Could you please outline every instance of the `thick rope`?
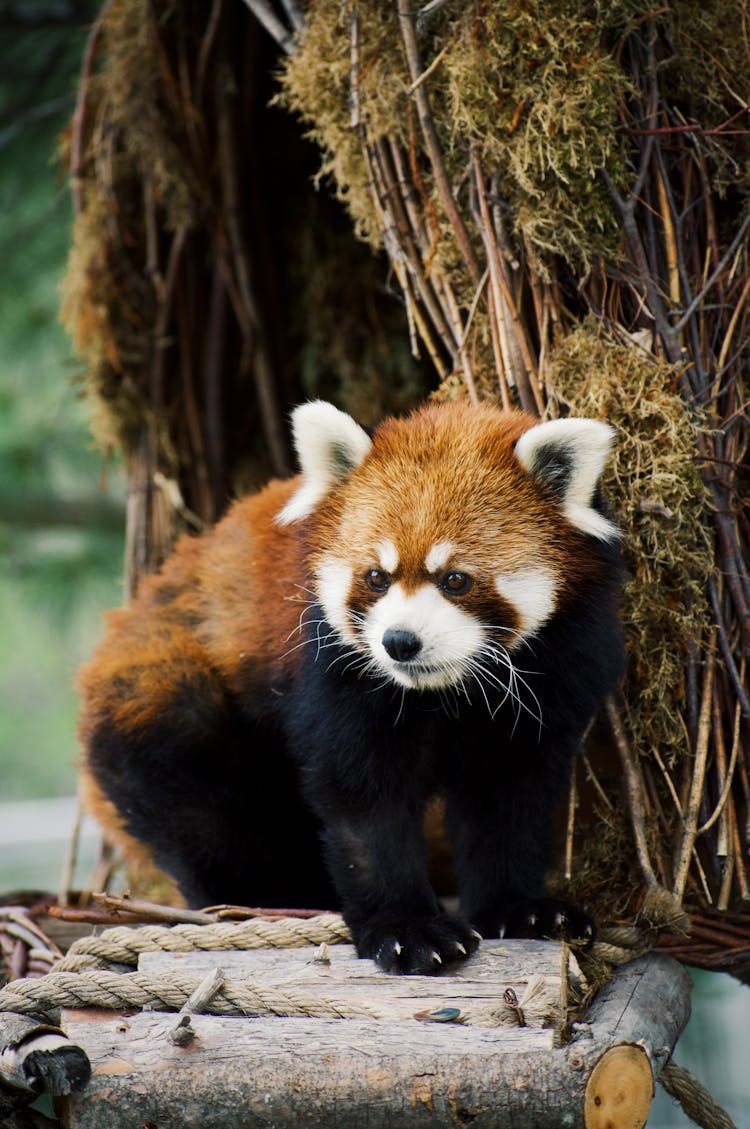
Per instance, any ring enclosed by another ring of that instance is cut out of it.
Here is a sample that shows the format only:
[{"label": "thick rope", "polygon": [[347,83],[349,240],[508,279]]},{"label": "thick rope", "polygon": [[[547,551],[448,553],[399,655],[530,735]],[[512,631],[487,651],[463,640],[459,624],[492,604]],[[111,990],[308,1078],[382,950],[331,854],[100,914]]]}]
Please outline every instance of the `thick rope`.
[{"label": "thick rope", "polygon": [[[34,1015],[47,1014],[58,1009],[94,1007],[118,1011],[133,1009],[180,1012],[198,988],[205,984],[205,975],[172,969],[156,973],[118,972],[107,969],[86,969],[80,972],[54,971],[42,978],[16,980],[0,991],[0,1011]],[[306,1017],[330,1019],[394,1019],[393,1010],[305,988],[272,986],[226,977],[201,1010],[214,1015],[252,1017]],[[441,1022],[455,1021],[481,1027],[518,1027],[517,1010],[507,1006],[501,1001],[477,1000],[454,1016],[445,1016],[446,1009],[438,1008],[434,1015]],[[554,1010],[544,989],[545,979],[539,977],[531,980],[520,1004],[528,1027],[539,1028],[548,1023]],[[431,1012],[413,1018],[433,1018]]]},{"label": "thick rope", "polygon": [[[247,950],[351,942],[350,932],[340,916],[331,913],[308,919],[287,918],[271,921],[256,919],[239,923],[225,922],[208,925],[181,924],[173,926],[146,925],[135,928],[123,926],[113,927],[98,935],[79,938],[70,948],[66,956],[53,967],[57,970],[74,971],[111,965],[122,965],[135,968],[141,953],[157,951],[173,952]],[[593,946],[592,955],[608,964],[620,965],[648,951],[648,946],[644,944],[642,931],[632,927],[622,927],[617,930],[603,930],[603,938]]]},{"label": "thick rope", "polygon": [[276,948],[351,942],[351,935],[340,915],[330,913],[307,919],[287,918],[272,921],[257,919],[237,923],[227,922],[205,925],[180,924],[173,926],[144,925],[136,928],[121,926],[108,929],[98,936],[81,937],[71,946],[66,956],[54,966],[57,971],[74,971],[114,964],[136,967],[141,953],[159,951],[174,952],[248,950],[271,947]]},{"label": "thick rope", "polygon": [[736,1125],[725,1111],[718,1105],[705,1087],[688,1071],[670,1060],[662,1069],[659,1079],[665,1091],[679,1102],[686,1115],[701,1129],[737,1129]]},{"label": "thick rope", "polygon": [[[71,1008],[94,1007],[116,1010],[137,1008],[164,1011],[179,1011],[206,977],[173,969],[157,975],[137,972],[120,973],[105,969],[87,969],[82,972],[54,971],[42,978],[17,980],[0,990],[0,1010],[26,1014],[46,1013],[53,1008]],[[273,988],[241,980],[228,978],[206,1006],[206,1012],[226,1016],[265,1017],[269,1016],[371,1019],[383,1018],[376,1008],[320,995],[319,991],[311,992]]]}]

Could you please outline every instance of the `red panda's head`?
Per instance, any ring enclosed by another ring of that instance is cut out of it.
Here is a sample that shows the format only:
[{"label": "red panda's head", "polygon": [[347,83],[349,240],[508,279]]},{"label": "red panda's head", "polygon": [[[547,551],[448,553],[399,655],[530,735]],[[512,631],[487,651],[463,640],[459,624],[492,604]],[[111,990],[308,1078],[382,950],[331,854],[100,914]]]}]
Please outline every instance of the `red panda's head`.
[{"label": "red panda's head", "polygon": [[604,422],[576,418],[539,423],[523,413],[458,403],[425,406],[405,419],[387,419],[370,437],[350,416],[319,400],[297,408],[293,417],[295,443],[302,470],[302,483],[276,518],[281,525],[310,519],[315,592],[327,619],[342,641],[363,656],[363,669],[408,688],[425,689],[459,685],[482,670],[491,677],[492,663],[512,663],[510,656],[520,643],[536,634],[575,592],[596,578],[591,538],[607,541],[617,538],[616,528],[592,504],[614,433]]}]

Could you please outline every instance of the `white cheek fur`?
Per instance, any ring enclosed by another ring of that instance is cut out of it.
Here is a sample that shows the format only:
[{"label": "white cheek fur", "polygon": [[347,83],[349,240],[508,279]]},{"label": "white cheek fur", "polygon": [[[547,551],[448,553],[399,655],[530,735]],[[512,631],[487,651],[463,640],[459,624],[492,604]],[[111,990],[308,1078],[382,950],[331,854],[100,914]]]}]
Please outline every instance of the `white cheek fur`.
[{"label": "white cheek fur", "polygon": [[[484,640],[483,630],[473,616],[451,603],[431,585],[425,585],[409,594],[397,582],[368,611],[362,629],[362,636],[378,667],[400,685],[419,689],[447,687],[460,681],[466,674],[471,661]],[[382,645],[383,634],[389,629],[407,631],[419,637],[422,647],[413,664],[407,667],[394,661]]]},{"label": "white cheek fur", "polygon": [[495,577],[495,587],[500,596],[511,604],[520,617],[520,631],[523,636],[528,636],[538,631],[554,612],[556,604],[557,580],[555,576],[550,570],[540,567],[502,573]]},{"label": "white cheek fur", "polygon": [[353,570],[351,566],[331,557],[321,562],[317,571],[317,595],[322,608],[329,623],[344,640],[355,642],[356,638],[349,615],[348,602],[353,576]]}]

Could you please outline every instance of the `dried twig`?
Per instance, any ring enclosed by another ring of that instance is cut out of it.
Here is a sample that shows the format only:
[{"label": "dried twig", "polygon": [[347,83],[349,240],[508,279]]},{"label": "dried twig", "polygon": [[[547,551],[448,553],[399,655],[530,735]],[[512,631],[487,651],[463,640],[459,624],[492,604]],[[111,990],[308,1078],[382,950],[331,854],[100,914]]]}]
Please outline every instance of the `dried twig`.
[{"label": "dried twig", "polygon": [[630,817],[634,836],[636,851],[643,876],[648,886],[656,885],[657,881],[650,859],[645,830],[645,816],[643,804],[644,789],[637,763],[632,755],[617,707],[611,697],[607,702],[607,712],[612,729],[622,768]]},{"label": "dried twig", "polygon": [[285,26],[273,10],[268,0],[244,0],[246,5],[268,33],[287,55],[293,55],[295,49],[294,36]]},{"label": "dried twig", "polygon": [[715,632],[712,644],[709,648],[706,672],[704,683],[699,725],[691,783],[675,870],[673,893],[680,902],[683,898],[689,865],[697,835],[698,823],[708,754],[710,731],[711,701],[715,664],[713,648],[715,644]]},{"label": "dried twig", "polygon": [[416,84],[414,94],[419,119],[440,199],[468,268],[474,285],[479,283],[482,272],[462,216],[454,198],[446,170],[429,100],[426,85],[418,81],[422,72],[414,22],[409,0],[396,0],[399,23],[412,85]]}]

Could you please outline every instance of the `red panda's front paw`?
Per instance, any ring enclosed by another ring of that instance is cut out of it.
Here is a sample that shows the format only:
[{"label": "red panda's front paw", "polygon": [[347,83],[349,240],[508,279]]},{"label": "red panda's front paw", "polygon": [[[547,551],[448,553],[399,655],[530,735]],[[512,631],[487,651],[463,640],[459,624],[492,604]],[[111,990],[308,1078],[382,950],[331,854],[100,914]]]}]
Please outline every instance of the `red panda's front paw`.
[{"label": "red panda's front paw", "polygon": [[490,921],[487,915],[475,915],[473,921],[485,937],[495,937],[540,938],[583,942],[590,945],[595,935],[594,922],[586,912],[577,906],[559,899],[545,897],[524,899],[506,905],[492,915],[494,920]]},{"label": "red panda's front paw", "polygon": [[382,919],[372,922],[359,932],[356,943],[358,956],[372,958],[384,970],[392,973],[435,974],[456,963],[464,960],[475,951],[481,938],[471,926],[461,919],[447,915],[436,915],[430,917]]}]

